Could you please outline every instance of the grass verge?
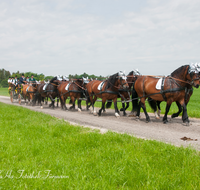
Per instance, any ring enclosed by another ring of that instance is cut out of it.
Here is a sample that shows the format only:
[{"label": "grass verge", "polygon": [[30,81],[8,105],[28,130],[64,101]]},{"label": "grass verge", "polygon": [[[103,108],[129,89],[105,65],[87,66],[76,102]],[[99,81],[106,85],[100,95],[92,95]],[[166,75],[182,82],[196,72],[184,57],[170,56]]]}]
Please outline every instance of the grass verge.
[{"label": "grass verge", "polygon": [[191,189],[200,189],[200,153],[190,148],[177,147],[160,142],[138,139],[129,135],[110,132],[102,134],[95,130],[93,131],[87,128],[75,127],[64,121],[39,112],[35,112],[25,108],[0,103],[0,140],[1,144],[0,149],[0,183],[2,189],[107,189]]}]

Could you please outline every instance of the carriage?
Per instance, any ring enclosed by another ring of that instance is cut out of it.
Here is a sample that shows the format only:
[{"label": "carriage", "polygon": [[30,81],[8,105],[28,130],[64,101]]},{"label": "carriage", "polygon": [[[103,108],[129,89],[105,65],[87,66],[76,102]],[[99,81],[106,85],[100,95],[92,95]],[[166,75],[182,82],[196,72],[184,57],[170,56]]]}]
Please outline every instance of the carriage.
[{"label": "carriage", "polygon": [[10,99],[13,104],[14,100],[16,100],[20,103],[18,104],[21,104],[21,100],[23,99],[21,86],[19,85],[18,84],[15,88],[15,85],[11,84],[10,83],[9,87],[8,91],[9,89]]}]

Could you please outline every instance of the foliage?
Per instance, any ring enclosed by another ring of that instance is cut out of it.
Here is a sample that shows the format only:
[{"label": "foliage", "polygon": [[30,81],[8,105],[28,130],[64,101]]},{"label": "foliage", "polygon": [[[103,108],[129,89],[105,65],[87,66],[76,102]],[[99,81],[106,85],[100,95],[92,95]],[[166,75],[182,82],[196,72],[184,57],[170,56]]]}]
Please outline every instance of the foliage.
[{"label": "foliage", "polygon": [[71,75],[70,73],[69,78],[70,79],[74,79],[83,78],[81,77],[87,78],[88,77],[90,79],[105,80],[106,78],[100,75],[101,76],[97,76],[93,74],[92,75],[86,74],[84,71],[84,73],[80,75],[74,74],[76,75]]},{"label": "foliage", "polygon": [[200,153],[189,148],[177,147],[160,142],[149,140],[138,139],[126,134],[120,134],[112,132],[101,134],[96,130],[91,130],[87,128],[75,127],[64,121],[39,112],[35,112],[21,107],[8,105],[0,103],[0,128],[1,132],[0,139],[1,143],[0,160],[0,166],[1,188],[4,189],[200,189]]},{"label": "foliage", "polygon": [[[36,80],[39,81],[45,81],[43,80],[47,81],[53,78],[55,76],[45,76],[43,73],[39,74],[31,72],[20,73],[22,72],[19,71],[11,73],[13,74],[11,75],[10,72],[5,70],[6,69],[1,69],[0,72],[0,87],[8,87],[8,85],[7,81],[9,77],[10,76],[14,77],[14,79],[16,75],[18,79],[19,78],[20,78],[23,73],[26,78],[28,75],[30,79],[31,75],[33,75]],[[70,79],[75,79],[82,78],[82,77],[86,78],[88,77],[90,79],[105,80],[105,77],[99,76],[93,75],[95,74],[89,75],[85,73],[84,73],[80,75],[74,74],[76,75],[71,75],[71,74],[67,77]]]},{"label": "foliage", "polygon": [[8,85],[7,81],[10,75],[10,72],[5,70],[6,69],[0,69],[0,86],[3,87],[8,87]]}]

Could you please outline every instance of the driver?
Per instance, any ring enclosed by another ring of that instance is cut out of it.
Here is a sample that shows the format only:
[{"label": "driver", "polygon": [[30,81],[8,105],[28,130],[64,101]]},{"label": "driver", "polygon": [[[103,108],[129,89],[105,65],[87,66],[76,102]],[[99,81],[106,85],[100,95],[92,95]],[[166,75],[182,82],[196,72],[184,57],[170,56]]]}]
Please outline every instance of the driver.
[{"label": "driver", "polygon": [[22,85],[22,88],[26,82],[26,77],[25,79],[24,75],[23,73],[19,79],[19,85]]}]

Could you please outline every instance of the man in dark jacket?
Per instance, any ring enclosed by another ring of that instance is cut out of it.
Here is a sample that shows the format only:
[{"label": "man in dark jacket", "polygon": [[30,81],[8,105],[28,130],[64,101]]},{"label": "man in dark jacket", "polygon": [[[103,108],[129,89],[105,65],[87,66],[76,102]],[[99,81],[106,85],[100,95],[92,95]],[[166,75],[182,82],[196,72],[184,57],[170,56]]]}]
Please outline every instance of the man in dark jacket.
[{"label": "man in dark jacket", "polygon": [[22,85],[20,84],[24,85],[26,82],[25,83],[26,79],[24,76],[24,75],[23,73],[19,79],[19,84]]}]

